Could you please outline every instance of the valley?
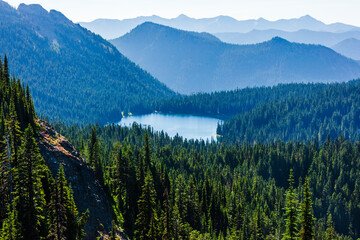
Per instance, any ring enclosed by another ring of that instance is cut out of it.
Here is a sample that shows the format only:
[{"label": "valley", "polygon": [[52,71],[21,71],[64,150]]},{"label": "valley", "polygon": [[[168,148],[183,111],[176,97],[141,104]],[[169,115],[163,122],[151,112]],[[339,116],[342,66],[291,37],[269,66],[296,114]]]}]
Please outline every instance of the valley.
[{"label": "valley", "polygon": [[[172,239],[195,240],[356,240],[360,238],[360,31],[355,21],[335,22],[338,17],[351,15],[352,10],[360,7],[359,3],[339,4],[341,10],[322,21],[307,14],[301,17],[278,19],[282,16],[278,9],[291,15],[291,8],[271,0],[262,6],[275,20],[255,17],[239,20],[231,16],[203,17],[208,10],[202,4],[200,10],[194,2],[188,3],[197,18],[182,14],[175,18],[139,15],[151,12],[153,6],[170,13],[175,5],[181,12],[187,1],[174,0],[170,6],[156,2],[144,5],[138,1],[123,3],[113,1],[110,5],[98,0],[86,2],[86,8],[80,7],[83,0],[58,2],[37,0],[41,5],[0,1],[0,239],[9,240],[168,240]],[[222,4],[209,0],[208,9],[228,5],[235,9],[246,2]],[[103,19],[99,14],[109,7],[124,20],[111,19],[110,10]],[[85,14],[96,20],[76,23]],[[304,0],[296,10],[306,9]],[[328,10],[334,5],[323,2]],[[139,16],[125,18],[126,14]],[[327,13],[323,7],[319,13]]]}]

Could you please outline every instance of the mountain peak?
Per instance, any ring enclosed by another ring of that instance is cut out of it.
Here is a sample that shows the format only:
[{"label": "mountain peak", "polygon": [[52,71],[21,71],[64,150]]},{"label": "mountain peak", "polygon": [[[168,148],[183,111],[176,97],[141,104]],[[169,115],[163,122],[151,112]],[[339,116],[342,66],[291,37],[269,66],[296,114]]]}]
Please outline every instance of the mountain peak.
[{"label": "mountain peak", "polygon": [[2,15],[2,14],[16,11],[13,7],[8,4],[7,2],[0,0],[0,15]]},{"label": "mountain peak", "polygon": [[188,19],[189,17],[188,16],[184,14],[180,14],[176,19]]},{"label": "mountain peak", "polygon": [[285,39],[278,36],[275,37],[270,40],[270,42],[277,43],[291,43],[289,41]]},{"label": "mountain peak", "polygon": [[48,13],[49,12],[40,5],[38,4],[33,4],[27,5],[23,3],[21,3],[18,8],[18,10],[19,12],[34,15],[47,15]]},{"label": "mountain peak", "polygon": [[302,20],[310,22],[318,22],[320,21],[316,19],[309,15],[306,15],[301,17],[300,16],[299,20]]}]

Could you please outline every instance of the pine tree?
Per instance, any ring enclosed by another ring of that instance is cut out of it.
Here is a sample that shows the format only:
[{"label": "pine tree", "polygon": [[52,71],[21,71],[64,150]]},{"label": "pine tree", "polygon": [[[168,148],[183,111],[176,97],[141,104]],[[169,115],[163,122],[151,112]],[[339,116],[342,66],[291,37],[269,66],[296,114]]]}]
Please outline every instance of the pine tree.
[{"label": "pine tree", "polygon": [[[5,240],[17,240],[22,239],[21,233],[20,232],[21,226],[18,220],[18,213],[15,207],[16,206],[10,206],[10,204],[9,203],[8,213],[9,211],[7,218],[4,220],[3,225],[1,230],[0,228],[0,239]],[[11,205],[15,205],[12,202]]]},{"label": "pine tree", "polygon": [[150,144],[149,135],[148,131],[145,132],[144,141],[145,143],[143,152],[144,156],[144,160],[146,168],[147,167],[151,167],[151,149]]},{"label": "pine tree", "polygon": [[[40,180],[44,166],[44,163],[39,151],[37,144],[33,136],[33,131],[30,125],[25,130],[23,143],[21,144],[18,172],[18,180],[17,193],[18,199],[17,206],[22,227],[22,235],[35,240],[40,238],[40,234],[39,232],[41,220],[41,215],[43,215],[45,199],[42,193],[42,188]],[[29,223],[35,223],[33,224],[27,224]]]},{"label": "pine tree", "polygon": [[98,140],[96,132],[96,128],[94,126],[92,129],[90,141],[88,150],[89,152],[89,162],[92,167],[95,167],[95,163],[98,159],[99,157]]},{"label": "pine tree", "polygon": [[336,233],[333,225],[332,216],[333,215],[329,214],[327,222],[326,236],[326,240],[334,240],[336,236]]},{"label": "pine tree", "polygon": [[312,212],[312,206],[311,193],[309,187],[309,182],[307,177],[305,178],[304,191],[304,203],[302,204],[301,215],[301,223],[302,227],[300,231],[300,239],[303,240],[312,240],[314,237],[314,225],[313,227],[314,218]]},{"label": "pine tree", "polygon": [[99,151],[100,151],[99,145],[99,141],[96,132],[96,127],[93,127],[90,141],[89,146],[89,162],[91,166],[95,169],[95,175],[96,177],[99,181],[102,186],[104,185],[103,170],[102,163],[101,165],[100,155]]},{"label": "pine tree", "polygon": [[142,187],[142,192],[139,200],[138,201],[138,213],[137,218],[135,223],[136,225],[136,229],[135,233],[136,239],[156,239],[157,234],[157,225],[158,219],[156,209],[156,194],[154,186],[153,179],[149,170],[148,170],[145,177],[144,184]]},{"label": "pine tree", "polygon": [[[66,239],[66,237],[65,233],[67,229],[66,226],[67,219],[66,212],[66,207],[64,201],[64,197],[62,192],[60,189],[59,179],[55,180],[55,184],[52,195],[51,201],[49,206],[51,219],[50,228],[50,232],[48,236],[49,239],[56,240],[61,240]],[[60,173],[61,169],[60,171],[59,169],[59,175]]]},{"label": "pine tree", "polygon": [[171,239],[173,238],[172,233],[172,213],[170,205],[169,198],[168,190],[169,189],[165,188],[163,196],[164,199],[162,207],[163,211],[162,210],[162,215],[161,219],[163,232],[162,233],[162,239]]},{"label": "pine tree", "polygon": [[293,240],[298,239],[297,234],[298,233],[297,226],[298,219],[297,206],[297,202],[293,186],[294,182],[293,175],[293,171],[291,168],[290,173],[289,180],[289,188],[286,195],[286,208],[285,206],[286,214],[286,220],[285,218],[286,224],[286,228],[285,232],[283,236],[283,240]]}]

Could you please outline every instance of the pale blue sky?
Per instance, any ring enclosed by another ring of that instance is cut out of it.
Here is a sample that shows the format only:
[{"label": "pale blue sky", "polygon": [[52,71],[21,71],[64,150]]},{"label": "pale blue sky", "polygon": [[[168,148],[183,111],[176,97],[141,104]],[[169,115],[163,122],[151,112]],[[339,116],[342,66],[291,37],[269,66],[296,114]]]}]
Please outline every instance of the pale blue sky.
[{"label": "pale blue sky", "polygon": [[222,15],[228,15],[238,19],[255,19],[262,17],[271,20],[299,17],[308,14],[326,23],[342,22],[355,25],[360,26],[360,0],[8,0],[7,2],[16,7],[22,2],[27,3],[38,3],[48,10],[55,9],[62,12],[69,18],[75,22],[84,21],[90,21],[99,18],[106,18],[119,19],[130,18],[138,16],[147,16],[155,14],[163,17],[170,18],[175,17],[182,13],[194,18],[211,17]]}]

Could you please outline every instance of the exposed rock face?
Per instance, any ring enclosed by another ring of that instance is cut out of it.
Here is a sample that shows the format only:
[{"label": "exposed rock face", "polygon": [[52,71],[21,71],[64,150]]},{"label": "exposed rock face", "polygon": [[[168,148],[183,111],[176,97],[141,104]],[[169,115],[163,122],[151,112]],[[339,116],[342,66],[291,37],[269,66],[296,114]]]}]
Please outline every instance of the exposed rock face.
[{"label": "exposed rock face", "polygon": [[68,182],[71,184],[74,194],[75,201],[79,211],[82,213],[89,209],[90,217],[85,227],[86,236],[85,239],[95,239],[99,234],[102,236],[106,235],[111,230],[112,212],[110,201],[104,190],[96,179],[93,170],[87,162],[67,139],[59,134],[49,125],[45,121],[37,120],[41,127],[40,131],[39,145],[40,151],[47,165],[55,177],[61,163],[64,167],[65,172]]}]

